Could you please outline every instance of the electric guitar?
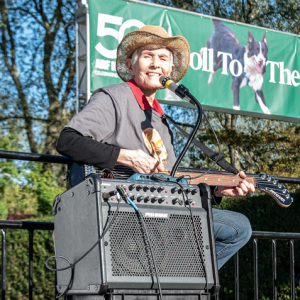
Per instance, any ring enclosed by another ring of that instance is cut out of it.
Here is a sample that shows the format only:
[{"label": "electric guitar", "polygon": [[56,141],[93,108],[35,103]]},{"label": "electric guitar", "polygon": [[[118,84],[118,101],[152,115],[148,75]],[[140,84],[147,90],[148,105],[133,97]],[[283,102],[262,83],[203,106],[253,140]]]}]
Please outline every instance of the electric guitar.
[{"label": "electric guitar", "polygon": [[[197,169],[182,168],[178,168],[179,172],[176,172],[176,178],[183,177],[187,180],[189,184],[196,185],[200,183],[205,183],[211,186],[220,186],[236,187],[243,180],[236,175],[221,174],[222,172],[203,174]],[[284,185],[280,183],[277,179],[272,176],[262,174],[258,175],[247,175],[247,181],[255,186],[255,188],[261,190],[269,195],[282,207],[288,207],[292,204],[293,200],[289,192]],[[93,166],[87,165],[80,165],[74,162],[69,169],[69,180],[71,187],[81,182],[86,177],[91,174],[97,174],[101,177],[120,179],[127,179],[134,174],[133,170],[127,167],[117,165],[113,171],[107,169],[101,170]]]}]

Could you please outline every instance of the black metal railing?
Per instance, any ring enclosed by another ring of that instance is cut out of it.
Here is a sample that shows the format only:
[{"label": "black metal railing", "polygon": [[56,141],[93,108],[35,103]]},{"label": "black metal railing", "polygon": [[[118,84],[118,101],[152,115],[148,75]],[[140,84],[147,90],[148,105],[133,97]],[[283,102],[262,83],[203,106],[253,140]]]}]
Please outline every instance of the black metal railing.
[{"label": "black metal railing", "polygon": [[[290,278],[291,300],[296,300],[295,270],[295,241],[300,241],[300,233],[282,233],[266,232],[254,231],[252,234],[253,245],[254,271],[254,299],[259,300],[259,280],[258,263],[259,259],[258,250],[258,241],[263,239],[267,239],[271,241],[272,245],[272,270],[273,292],[273,300],[277,300],[278,296],[277,289],[278,291],[277,268],[277,240],[285,240],[289,241],[290,249]],[[239,266],[239,252],[235,256],[235,299],[238,300],[240,299],[239,286],[239,277],[240,273]]]},{"label": "black metal railing", "polygon": [[[294,242],[300,240],[300,233],[289,233],[267,232],[254,231],[252,234],[254,254],[254,299],[259,299],[258,261],[258,240],[267,239],[272,242],[272,259],[273,281],[273,299],[278,299],[277,290],[278,286],[277,275],[277,240],[288,240],[290,247],[290,263],[291,297],[292,300],[296,299],[295,270],[295,261]],[[28,263],[28,298],[29,300],[33,299],[33,260],[33,239],[35,230],[48,230],[53,231],[54,227],[54,224],[50,222],[9,221],[0,221],[0,226],[2,237],[2,264],[1,271],[2,277],[1,286],[2,288],[1,299],[6,300],[6,229],[22,229],[28,231],[29,244],[28,249],[29,260]],[[0,158],[5,159],[9,159],[29,161],[34,161],[44,163],[69,164],[70,160],[68,157],[18,152],[0,150]],[[236,253],[235,258],[235,299],[240,299],[240,289],[239,276],[240,272],[239,263],[239,253]],[[300,178],[280,177],[274,177],[284,183],[300,184]],[[219,299],[218,295],[216,295],[215,299]]]},{"label": "black metal railing", "polygon": [[0,225],[2,240],[2,256],[1,279],[2,277],[1,284],[1,291],[2,289],[1,299],[4,300],[6,299],[6,256],[7,248],[6,233],[7,229],[22,229],[28,231],[28,259],[29,257],[28,264],[28,299],[33,299],[33,271],[34,273],[33,266],[33,261],[34,253],[33,248],[34,230],[49,230],[53,231],[54,227],[54,224],[50,222],[39,222],[21,221],[17,221],[1,220]]},{"label": "black metal railing", "polygon": [[[273,281],[273,298],[274,300],[278,299],[277,290],[278,285],[277,276],[277,240],[288,240],[290,247],[290,279],[291,299],[296,300],[295,271],[295,261],[294,242],[300,240],[300,233],[282,233],[266,232],[254,231],[252,235],[254,255],[254,299],[259,300],[258,259],[258,241],[262,239],[269,239],[272,243],[272,259]],[[34,271],[33,264],[33,259],[34,255],[33,248],[33,239],[35,230],[46,230],[53,231],[54,227],[54,224],[50,222],[40,222],[18,221],[0,221],[0,226],[2,237],[2,263],[1,272],[2,276],[1,285],[2,292],[1,297],[2,300],[6,300],[6,229],[22,229],[28,231],[28,238],[29,242],[28,247],[28,298],[29,300],[33,299],[33,291],[34,287],[33,282],[33,275]],[[239,256],[239,252],[234,256],[235,264],[235,299],[240,300],[240,285],[239,281],[240,275]],[[55,291],[53,291],[53,299],[55,299]],[[218,295],[216,295],[215,299],[219,299]]]}]

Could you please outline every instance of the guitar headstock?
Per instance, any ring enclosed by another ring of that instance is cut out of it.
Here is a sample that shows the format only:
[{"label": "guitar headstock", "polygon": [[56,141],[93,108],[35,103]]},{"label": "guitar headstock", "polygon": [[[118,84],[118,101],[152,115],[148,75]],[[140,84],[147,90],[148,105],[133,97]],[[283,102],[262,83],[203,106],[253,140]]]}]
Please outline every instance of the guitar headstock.
[{"label": "guitar headstock", "polygon": [[263,191],[271,196],[280,206],[284,207],[288,207],[292,204],[293,200],[293,199],[290,194],[290,193],[286,188],[286,187],[273,177],[265,174],[260,174],[258,178],[256,180],[257,184],[257,188]]}]

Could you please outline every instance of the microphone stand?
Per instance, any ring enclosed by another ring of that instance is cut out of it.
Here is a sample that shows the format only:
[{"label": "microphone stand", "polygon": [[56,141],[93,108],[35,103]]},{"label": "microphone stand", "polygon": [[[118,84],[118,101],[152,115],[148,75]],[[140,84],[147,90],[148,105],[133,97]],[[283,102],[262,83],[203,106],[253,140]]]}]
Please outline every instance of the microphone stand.
[{"label": "microphone stand", "polygon": [[201,124],[202,120],[202,116],[203,112],[202,107],[195,97],[194,97],[184,85],[180,84],[178,87],[178,93],[181,98],[188,97],[194,105],[196,105],[198,112],[198,117],[196,123],[190,136],[187,142],[182,151],[178,157],[174,165],[170,174],[173,178],[180,163],[188,149],[196,134]]}]

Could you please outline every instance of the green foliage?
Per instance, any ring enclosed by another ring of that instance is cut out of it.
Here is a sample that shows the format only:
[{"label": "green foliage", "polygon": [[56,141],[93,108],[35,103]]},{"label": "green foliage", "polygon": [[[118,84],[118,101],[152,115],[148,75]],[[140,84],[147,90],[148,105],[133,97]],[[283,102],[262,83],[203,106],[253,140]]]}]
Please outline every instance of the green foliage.
[{"label": "green foliage", "polygon": [[[51,215],[52,202],[55,196],[66,189],[58,181],[58,177],[54,167],[44,170],[42,164],[38,163],[30,163],[22,163],[21,167],[14,165],[12,167],[13,172],[18,172],[14,177],[4,178],[4,175],[0,181],[0,219],[7,219],[8,214],[22,214],[45,215]],[[6,170],[5,165],[11,162],[2,163],[4,169]]]},{"label": "green foliage", "polygon": [[299,14],[300,12],[300,4],[298,0],[294,0],[286,1],[287,0],[273,1],[264,0],[258,1],[228,0],[210,0],[206,1],[196,0],[143,0],[147,2],[153,2],[159,4],[197,12],[204,14],[255,25],[293,33],[299,34],[300,30]]},{"label": "green foliage", "polygon": [[[300,233],[300,225],[298,218],[300,211],[300,191],[293,194],[294,200],[293,204],[288,208],[282,208],[269,196],[265,195],[251,196],[237,199],[229,198],[223,200],[219,208],[228,209],[242,213],[248,217],[251,223],[253,231],[288,232]],[[272,282],[272,241],[259,239],[258,242],[258,253],[259,299],[273,299]],[[276,243],[277,247],[277,271],[278,299],[291,299],[290,270],[290,246],[288,241],[279,239]],[[254,299],[254,279],[253,240],[250,240],[246,246],[240,250],[239,254],[240,270],[240,299]],[[219,272],[221,287],[221,299],[235,299],[234,294],[235,287],[234,282],[234,259],[229,260]],[[300,252],[300,241],[295,241],[295,265],[296,299],[300,298],[300,263],[297,258]]]},{"label": "green foliage", "polygon": [[[36,200],[32,192],[26,185],[22,184],[23,175],[25,174],[24,169],[24,164],[22,163],[7,159],[1,159],[0,176],[0,219],[6,219],[9,214],[16,213],[31,214],[35,212],[35,206]],[[21,136],[17,133],[4,130],[0,130],[0,149],[3,150],[18,151],[20,147]]]},{"label": "green foliage", "polygon": [[[17,300],[28,299],[28,266],[29,264],[28,249],[29,244],[28,239],[29,235],[27,230],[18,230],[7,229],[6,242],[7,240],[7,265],[6,270],[7,274],[6,281],[6,299],[11,300]],[[55,291],[55,273],[48,270],[45,266],[46,259],[54,254],[52,231],[46,231],[38,230],[34,232],[34,249],[33,272],[33,299],[39,300],[54,299]],[[53,217],[46,217],[38,219],[34,219],[34,221],[41,222],[53,222]]]},{"label": "green foliage", "polygon": [[[0,174],[0,219],[7,219],[9,214],[38,214],[47,215],[51,214],[51,208],[54,197],[65,189],[65,182],[59,179],[59,175],[61,171],[61,167],[54,167],[48,168],[44,165],[40,163],[36,163],[10,160],[11,159],[1,159]],[[21,144],[22,138],[21,134],[16,131],[0,130],[0,149],[19,152],[23,145]]]},{"label": "green foliage", "polygon": [[41,164],[31,163],[29,164],[31,171],[27,174],[26,178],[28,181],[29,185],[37,200],[37,213],[44,215],[51,215],[52,204],[54,197],[65,190],[65,188],[59,186],[57,173],[57,169],[53,167],[51,168],[46,168]]}]

